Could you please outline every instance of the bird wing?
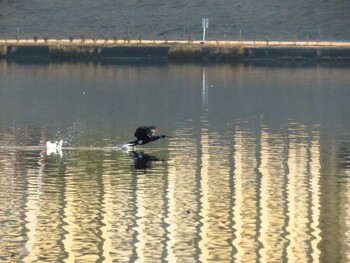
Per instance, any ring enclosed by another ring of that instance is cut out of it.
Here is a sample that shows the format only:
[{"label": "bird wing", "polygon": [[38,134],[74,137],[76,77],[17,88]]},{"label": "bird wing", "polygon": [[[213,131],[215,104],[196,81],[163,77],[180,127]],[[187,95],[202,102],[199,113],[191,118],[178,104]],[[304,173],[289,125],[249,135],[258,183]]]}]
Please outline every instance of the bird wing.
[{"label": "bird wing", "polygon": [[141,127],[137,128],[134,134],[135,138],[136,136],[138,140],[143,140],[147,138],[150,138],[155,134],[156,126],[148,126],[150,127],[144,126],[139,126]]}]

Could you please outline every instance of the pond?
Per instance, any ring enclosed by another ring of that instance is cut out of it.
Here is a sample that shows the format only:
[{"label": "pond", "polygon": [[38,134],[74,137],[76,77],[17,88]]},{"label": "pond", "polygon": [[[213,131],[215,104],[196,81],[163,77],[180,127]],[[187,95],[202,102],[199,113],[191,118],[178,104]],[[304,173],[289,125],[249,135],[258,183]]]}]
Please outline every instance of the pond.
[{"label": "pond", "polygon": [[[46,63],[0,61],[0,261],[5,262],[205,262],[209,261],[228,262],[346,262],[350,260],[350,107],[349,66],[333,64],[255,63],[229,64],[177,64],[159,62],[131,63],[54,62]],[[157,133],[171,136],[127,152],[120,149],[123,143],[134,139],[134,130],[141,125],[157,125]],[[63,148],[47,152],[45,142],[63,140]]]}]

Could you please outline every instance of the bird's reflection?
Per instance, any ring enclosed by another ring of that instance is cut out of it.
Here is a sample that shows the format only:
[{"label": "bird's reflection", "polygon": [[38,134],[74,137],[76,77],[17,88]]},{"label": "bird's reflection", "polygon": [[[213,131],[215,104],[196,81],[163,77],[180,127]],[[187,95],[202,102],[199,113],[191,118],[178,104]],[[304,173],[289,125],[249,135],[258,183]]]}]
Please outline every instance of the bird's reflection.
[{"label": "bird's reflection", "polygon": [[152,168],[152,163],[157,162],[162,162],[163,160],[153,155],[147,154],[143,152],[133,151],[129,153],[134,157],[135,161],[134,166],[135,169],[141,171],[146,172],[147,170]]}]

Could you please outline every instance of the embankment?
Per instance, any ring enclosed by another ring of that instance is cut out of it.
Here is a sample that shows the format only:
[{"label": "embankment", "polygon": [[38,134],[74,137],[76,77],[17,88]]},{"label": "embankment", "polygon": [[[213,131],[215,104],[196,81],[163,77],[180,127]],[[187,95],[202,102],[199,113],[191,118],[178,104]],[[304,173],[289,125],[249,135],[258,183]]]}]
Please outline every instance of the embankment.
[{"label": "embankment", "polygon": [[116,44],[100,43],[96,42],[92,43],[55,43],[51,42],[47,43],[29,43],[22,41],[12,42],[0,42],[0,58],[10,60],[33,60],[37,59],[44,60],[112,60],[147,59],[163,59],[171,61],[198,61],[205,60],[230,62],[244,60],[262,60],[269,59],[285,61],[302,61],[306,60],[321,61],[333,61],[350,62],[350,45],[305,45],[299,44],[281,43],[273,45],[265,44],[255,44],[253,45],[249,42],[221,43],[183,43],[176,41],[169,43],[138,43]]}]

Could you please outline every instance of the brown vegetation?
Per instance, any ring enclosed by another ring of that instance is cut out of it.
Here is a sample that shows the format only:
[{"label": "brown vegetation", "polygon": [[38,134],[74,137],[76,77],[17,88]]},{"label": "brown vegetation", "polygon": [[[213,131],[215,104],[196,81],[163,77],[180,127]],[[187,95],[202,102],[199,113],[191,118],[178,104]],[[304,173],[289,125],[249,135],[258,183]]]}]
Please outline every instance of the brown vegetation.
[{"label": "brown vegetation", "polygon": [[83,33],[80,34],[81,43],[84,43],[85,41],[85,34]]},{"label": "brown vegetation", "polygon": [[169,50],[168,55],[170,59],[185,59],[189,58],[194,59],[201,59],[202,57],[202,48],[201,46],[193,45],[174,45],[176,46],[172,46]]},{"label": "brown vegetation", "polygon": [[237,46],[229,47],[217,47],[212,49],[209,54],[209,59],[220,60],[234,60],[238,59],[244,55],[244,50],[243,45],[235,45]]},{"label": "brown vegetation", "polygon": [[43,38],[45,43],[48,43],[49,37],[50,36],[46,33]]}]

